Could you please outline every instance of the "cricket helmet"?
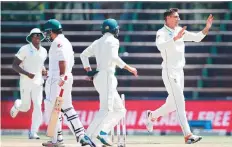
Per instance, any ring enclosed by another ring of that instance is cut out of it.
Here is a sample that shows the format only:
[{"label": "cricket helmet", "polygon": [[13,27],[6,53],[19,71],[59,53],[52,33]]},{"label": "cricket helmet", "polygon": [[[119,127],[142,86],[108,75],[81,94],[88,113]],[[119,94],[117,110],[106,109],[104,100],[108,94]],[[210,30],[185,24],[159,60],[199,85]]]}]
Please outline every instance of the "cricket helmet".
[{"label": "cricket helmet", "polygon": [[101,28],[102,34],[106,34],[104,33],[108,32],[112,34],[116,37],[118,37],[119,31],[119,27],[117,21],[114,19],[110,19],[112,18],[104,20]]},{"label": "cricket helmet", "polygon": [[45,23],[43,29],[44,27],[44,31],[49,31],[62,29],[62,25],[61,24],[58,20],[54,19],[51,19],[49,20]]},{"label": "cricket helmet", "polygon": [[51,34],[52,31],[61,30],[62,29],[62,25],[61,24],[58,20],[54,19],[51,19],[47,21],[43,26],[44,33],[47,41],[50,42],[52,41]]}]

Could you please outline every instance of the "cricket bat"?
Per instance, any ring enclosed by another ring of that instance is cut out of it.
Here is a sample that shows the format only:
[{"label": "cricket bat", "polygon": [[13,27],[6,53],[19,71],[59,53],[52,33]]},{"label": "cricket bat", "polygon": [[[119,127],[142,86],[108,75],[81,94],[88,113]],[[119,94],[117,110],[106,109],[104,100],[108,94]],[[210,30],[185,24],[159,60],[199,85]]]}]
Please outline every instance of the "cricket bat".
[{"label": "cricket bat", "polygon": [[[51,115],[49,123],[47,129],[47,133],[45,134],[49,137],[53,137],[55,134],[56,125],[59,118],[59,114],[60,114],[63,102],[63,98],[62,98],[64,90],[62,87],[60,92],[59,97],[56,98],[56,101]],[[67,80],[67,76],[66,75],[64,80]]]},{"label": "cricket bat", "polygon": [[56,100],[53,110],[51,114],[50,120],[47,128],[47,136],[49,137],[53,137],[55,134],[56,125],[59,117],[59,115],[61,111],[63,101],[62,94],[63,96],[63,91],[65,90],[61,89],[59,97],[56,98]]}]

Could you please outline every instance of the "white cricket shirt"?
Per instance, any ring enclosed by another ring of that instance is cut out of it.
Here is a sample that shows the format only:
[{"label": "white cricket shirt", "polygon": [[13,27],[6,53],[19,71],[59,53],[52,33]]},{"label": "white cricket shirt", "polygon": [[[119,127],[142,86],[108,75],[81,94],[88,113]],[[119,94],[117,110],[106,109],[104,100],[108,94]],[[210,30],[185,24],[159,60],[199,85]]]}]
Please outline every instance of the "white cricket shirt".
[{"label": "white cricket shirt", "polygon": [[20,79],[21,80],[27,81],[31,81],[34,83],[39,85],[43,83],[42,71],[44,64],[45,61],[47,57],[47,52],[45,48],[41,46],[40,47],[38,51],[35,47],[34,47],[32,43],[25,45],[20,48],[17,54],[14,55],[22,61],[20,65],[19,66],[26,71],[30,73],[35,74],[35,77],[32,79],[31,80],[28,76],[21,74]]},{"label": "white cricket shirt", "polygon": [[121,68],[125,68],[123,67],[127,64],[118,56],[119,44],[119,40],[114,37],[111,33],[105,33],[102,37],[97,40],[96,40],[87,48],[81,53],[80,57],[84,68],[89,67],[90,67],[88,57],[95,56],[97,65],[97,70],[100,71],[106,71],[115,72],[116,65],[120,67]]},{"label": "white cricket shirt", "polygon": [[183,69],[183,68],[185,64],[185,54],[184,56],[185,50],[185,46],[184,41],[189,41],[200,42],[205,36],[202,32],[196,33],[185,31],[185,33],[183,37],[175,41],[174,40],[173,38],[177,35],[182,28],[181,27],[177,27],[173,30],[165,25],[161,29],[157,31],[156,38],[156,43],[157,47],[161,53],[161,55],[163,59],[162,66],[163,68],[174,69]]},{"label": "white cricket shirt", "polygon": [[67,38],[62,34],[59,34],[53,41],[50,48],[49,53],[49,69],[48,76],[59,77],[60,77],[59,61],[65,61],[66,63],[65,75],[71,75],[72,69],[74,65],[74,52],[71,44]]}]

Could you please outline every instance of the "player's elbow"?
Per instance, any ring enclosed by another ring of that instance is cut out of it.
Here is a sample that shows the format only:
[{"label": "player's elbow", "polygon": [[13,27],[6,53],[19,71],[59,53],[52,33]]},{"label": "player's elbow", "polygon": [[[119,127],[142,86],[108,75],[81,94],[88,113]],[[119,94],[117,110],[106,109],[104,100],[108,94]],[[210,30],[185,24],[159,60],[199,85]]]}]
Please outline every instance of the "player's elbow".
[{"label": "player's elbow", "polygon": [[81,60],[85,60],[83,59],[88,58],[84,53],[83,51],[80,55]]},{"label": "player's elbow", "polygon": [[193,42],[201,42],[205,36],[202,32],[200,32],[195,35],[193,40],[195,41]]},{"label": "player's elbow", "polygon": [[196,42],[201,42],[202,39],[201,38],[197,38],[193,41]]},{"label": "player's elbow", "polygon": [[12,69],[16,72],[18,72],[18,70],[20,67],[20,66],[14,63],[12,65]]},{"label": "player's elbow", "polygon": [[80,58],[83,58],[84,55],[83,52],[80,54]]},{"label": "player's elbow", "polygon": [[12,69],[15,70],[15,64],[13,62],[12,67]]}]

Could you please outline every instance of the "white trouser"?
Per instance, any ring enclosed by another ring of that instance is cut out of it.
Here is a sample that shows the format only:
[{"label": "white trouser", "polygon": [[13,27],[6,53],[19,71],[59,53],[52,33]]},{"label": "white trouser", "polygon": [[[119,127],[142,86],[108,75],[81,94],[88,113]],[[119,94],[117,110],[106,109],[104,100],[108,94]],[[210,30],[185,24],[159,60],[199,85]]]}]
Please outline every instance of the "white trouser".
[{"label": "white trouser", "polygon": [[[82,124],[79,119],[79,117],[77,113],[74,109],[72,103],[72,96],[71,94],[72,90],[73,78],[72,76],[68,76],[68,78],[64,85],[63,86],[64,91],[63,94],[63,98],[62,113],[66,121],[68,126],[74,135],[78,138],[79,136],[84,134],[84,128]],[[56,99],[59,95],[61,88],[58,84],[59,84],[60,78],[58,77],[49,77],[46,82],[45,89],[46,94],[46,98],[44,102],[45,104],[45,122],[48,124]],[[61,121],[57,121],[56,131],[53,133],[56,133],[60,131],[61,127]],[[57,139],[57,135],[54,135],[53,141],[55,142]]]},{"label": "white trouser", "polygon": [[43,88],[42,84],[40,85],[34,84],[34,83],[27,80],[28,81],[22,80],[20,80],[20,87],[21,103],[18,109],[18,110],[22,112],[26,112],[30,109],[31,105],[31,99],[33,103],[32,124],[31,125],[31,132],[38,132],[40,126],[42,122],[42,109],[41,111],[42,97]]},{"label": "white trouser", "polygon": [[99,112],[95,115],[94,119],[91,123],[86,132],[87,134],[88,135],[92,138],[96,137],[99,133],[101,131],[108,133],[109,133],[112,127],[116,126],[119,121],[125,116],[126,110],[123,104],[122,100],[119,95],[116,88],[118,83],[114,73],[105,71],[100,71],[95,77],[93,81],[95,88],[99,94],[100,100],[100,108]]},{"label": "white trouser", "polygon": [[164,116],[173,111],[175,111],[184,135],[188,135],[191,133],[189,125],[187,120],[185,108],[185,100],[183,92],[184,88],[184,73],[182,69],[178,70],[170,69],[163,69],[162,72],[162,78],[165,86],[168,93],[168,96],[166,100],[166,103],[156,110],[152,112],[152,116],[153,118],[157,118],[161,116]]}]

